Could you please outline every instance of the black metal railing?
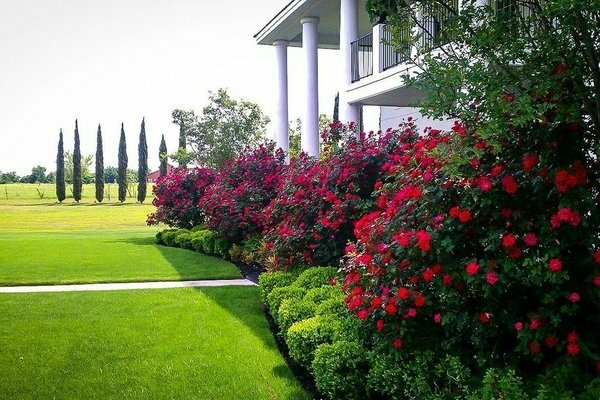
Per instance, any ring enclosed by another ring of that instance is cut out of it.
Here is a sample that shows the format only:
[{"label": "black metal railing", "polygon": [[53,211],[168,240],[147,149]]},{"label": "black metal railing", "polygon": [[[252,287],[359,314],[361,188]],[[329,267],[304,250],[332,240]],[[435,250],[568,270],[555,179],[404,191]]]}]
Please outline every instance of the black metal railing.
[{"label": "black metal railing", "polygon": [[494,0],[494,8],[496,15],[497,21],[503,25],[505,30],[514,37],[520,34],[520,29],[526,29],[529,25],[528,21],[533,17],[532,3],[520,0]]},{"label": "black metal railing", "polygon": [[449,30],[458,12],[458,0],[448,0],[444,2],[437,2],[424,8],[421,23],[423,32],[422,39],[422,45],[431,48],[440,46],[446,44],[452,40]]},{"label": "black metal railing", "polygon": [[[382,67],[380,68],[384,71],[395,66],[407,61],[411,46],[410,46],[409,41],[411,33],[411,27],[408,23],[401,26],[399,30],[395,31],[394,35],[387,25],[383,25],[381,33],[382,40],[380,46]],[[400,43],[400,48],[397,47],[397,43]]]},{"label": "black metal railing", "polygon": [[373,37],[372,32],[351,43],[351,64],[352,82],[358,81],[373,74]]}]

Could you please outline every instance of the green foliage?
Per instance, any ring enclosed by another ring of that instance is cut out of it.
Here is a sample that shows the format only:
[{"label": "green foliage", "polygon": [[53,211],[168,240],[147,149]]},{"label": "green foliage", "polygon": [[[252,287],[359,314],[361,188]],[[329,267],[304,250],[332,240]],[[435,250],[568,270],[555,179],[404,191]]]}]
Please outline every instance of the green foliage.
[{"label": "green foliage", "polygon": [[166,230],[168,231],[163,231],[162,237],[161,238],[164,245],[171,247],[176,247],[176,239],[178,235],[179,230]]},{"label": "green foliage", "polygon": [[178,247],[186,249],[193,249],[192,244],[192,233],[187,230],[182,229],[180,230],[179,230],[175,236],[174,241],[175,245]]},{"label": "green foliage", "polygon": [[195,161],[201,166],[217,167],[221,166],[227,161],[240,153],[245,147],[257,147],[264,139],[265,130],[269,120],[257,104],[243,100],[234,100],[225,89],[220,89],[216,92],[209,92],[209,104],[204,108],[198,121],[191,121],[192,128],[185,131],[186,137],[194,152]]},{"label": "green foliage", "polygon": [[65,171],[64,158],[64,146],[62,129],[60,130],[59,139],[57,152],[56,167],[56,192],[57,200],[61,203],[65,200],[66,196],[65,176],[64,175]]},{"label": "green foliage", "polygon": [[167,175],[168,150],[167,149],[166,143],[164,137],[164,133],[161,137],[161,141],[159,149],[159,158],[160,162],[159,169],[159,173],[161,177]]},{"label": "green foliage", "polygon": [[4,173],[0,172],[0,184],[5,184],[19,182],[20,178],[14,171],[10,171],[12,172],[8,172]]},{"label": "green foliage", "polygon": [[330,285],[332,279],[337,278],[339,274],[336,268],[330,267],[316,267],[312,268],[309,268],[302,272],[294,283],[293,285],[307,290],[320,287],[326,285]]},{"label": "green foliage", "polygon": [[[290,357],[301,365],[309,368],[312,363],[316,349],[321,345],[327,343],[332,343],[334,339],[335,329],[332,318],[324,316],[316,316],[293,324],[289,329],[287,335],[287,343],[289,350]],[[277,291],[279,289],[275,289],[271,295]]]},{"label": "green foliage", "polygon": [[82,192],[82,170],[81,157],[80,140],[78,128],[78,122],[76,119],[75,124],[73,160],[73,197],[76,202],[78,202],[81,200]]},{"label": "green foliage", "polygon": [[196,251],[201,252],[207,254],[214,254],[215,252],[214,246],[216,237],[215,233],[209,230],[205,229],[194,232],[192,236],[192,243],[193,247]]},{"label": "green foliage", "polygon": [[293,273],[280,271],[276,271],[274,272],[262,273],[259,277],[258,281],[260,289],[261,297],[262,300],[266,305],[268,296],[275,288],[289,286],[296,280],[297,276]]},{"label": "green foliage", "polygon": [[105,177],[104,168],[103,149],[103,145],[101,127],[99,123],[97,134],[97,144],[95,162],[95,197],[97,202],[102,203],[104,196],[104,189]]},{"label": "green foliage", "polygon": [[126,197],[127,191],[127,167],[128,161],[126,145],[126,140],[123,123],[122,123],[121,127],[121,131],[118,152],[118,173],[117,180],[119,188],[118,189],[118,199],[120,202],[124,202]]},{"label": "green foliage", "polygon": [[279,308],[283,301],[287,299],[298,300],[302,299],[302,298],[307,291],[303,288],[291,286],[285,286],[283,287],[276,287],[268,294],[267,299],[267,303],[270,312],[273,317],[277,322],[278,318],[278,312]]},{"label": "green foliage", "polygon": [[525,400],[530,397],[524,392],[522,380],[516,376],[515,371],[511,369],[505,370],[489,369],[484,376],[481,390],[470,396],[471,400],[513,400]]},{"label": "green foliage", "polygon": [[343,298],[332,298],[325,300],[317,306],[315,314],[318,315],[351,315],[348,310],[346,303],[343,300]]},{"label": "green foliage", "polygon": [[145,119],[143,119],[141,125],[141,129],[139,137],[138,150],[138,181],[137,198],[138,202],[143,203],[146,197],[147,187],[148,165],[148,148],[146,139],[145,126]]},{"label": "green foliage", "polygon": [[468,385],[470,377],[470,372],[460,361],[457,357],[448,355],[442,358],[428,351],[415,354],[389,354],[382,352],[372,352],[371,357],[371,368],[367,377],[367,389],[377,397],[382,397],[392,400],[416,399],[429,400],[450,400],[460,398],[465,398],[468,394]]},{"label": "green foliage", "polygon": [[179,229],[167,229],[159,231],[155,235],[157,243],[162,245],[166,245],[165,238],[164,240],[165,235],[169,233],[173,233],[177,231]]},{"label": "green foliage", "polygon": [[316,305],[313,301],[307,300],[306,297],[300,300],[288,298],[283,301],[279,307],[277,314],[278,317],[276,321],[284,338],[287,337],[287,331],[293,324],[300,321],[314,316]]},{"label": "green foliage", "polygon": [[328,300],[333,299],[337,300],[343,304],[344,295],[339,285],[333,285],[327,284],[327,285],[311,289],[307,291],[305,298],[306,301],[312,302],[316,304],[320,304]]},{"label": "green foliage", "polygon": [[358,344],[351,342],[340,341],[330,344],[322,344],[316,349],[311,369],[314,376],[316,385],[319,391],[330,399],[338,399],[357,400],[365,398],[366,378],[368,370],[368,362],[366,353],[364,348]]}]

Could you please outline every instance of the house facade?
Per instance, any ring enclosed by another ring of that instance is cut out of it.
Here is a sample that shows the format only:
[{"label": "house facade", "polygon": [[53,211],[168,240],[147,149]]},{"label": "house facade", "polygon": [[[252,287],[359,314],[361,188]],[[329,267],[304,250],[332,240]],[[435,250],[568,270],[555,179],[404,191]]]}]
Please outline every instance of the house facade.
[{"label": "house facade", "polygon": [[[392,36],[385,24],[371,21],[366,10],[366,0],[292,0],[254,36],[258,44],[273,46],[277,58],[278,102],[277,113],[275,117],[275,138],[277,145],[287,151],[289,147],[288,134],[288,79],[287,56],[289,48],[300,48],[304,55],[304,109],[302,115],[301,148],[310,155],[318,155],[319,148],[318,111],[318,88],[319,76],[317,64],[319,49],[339,49],[340,121],[345,122],[359,122],[361,106],[374,106],[380,108],[380,128],[384,130],[396,126],[408,117],[417,118],[420,126],[431,126],[444,129],[451,125],[451,121],[433,121],[422,117],[417,106],[423,95],[413,88],[404,85],[401,76],[410,70],[407,60],[387,42]],[[421,26],[428,34],[422,37],[434,38],[443,22],[443,16],[438,18],[424,17]],[[486,4],[487,0],[477,0],[480,5]],[[459,0],[454,0],[457,8]]]}]

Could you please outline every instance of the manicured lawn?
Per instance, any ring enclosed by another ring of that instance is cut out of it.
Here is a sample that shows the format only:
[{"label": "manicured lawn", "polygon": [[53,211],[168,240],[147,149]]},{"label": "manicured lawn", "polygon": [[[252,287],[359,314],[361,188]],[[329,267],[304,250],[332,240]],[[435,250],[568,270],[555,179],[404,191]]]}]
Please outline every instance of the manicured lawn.
[{"label": "manicured lawn", "polygon": [[0,203],[0,285],[41,284],[170,280],[240,278],[239,270],[232,263],[186,250],[157,246],[153,237],[159,228],[145,226],[146,216],[154,210],[154,206],[134,204],[117,205],[113,204],[42,204],[38,201],[12,200]]},{"label": "manicured lawn", "polygon": [[0,295],[0,398],[5,399],[248,399],[309,399],[290,372],[278,351],[262,314],[257,287],[221,287],[223,288],[148,290],[139,291]]},{"label": "manicured lawn", "polygon": [[[0,203],[7,200],[33,200],[51,202],[56,202],[56,193],[55,184],[51,183],[35,184],[16,183],[12,184],[4,184],[0,185]],[[118,197],[118,185],[113,183],[111,184],[105,184],[105,198],[106,202],[116,202]],[[95,195],[95,184],[84,184],[82,188],[82,197],[83,201],[93,202]],[[129,192],[126,201],[134,203],[136,202],[134,194],[137,188],[137,183],[128,185]],[[64,203],[69,203],[73,202],[71,189],[72,185],[67,184],[66,189],[67,198]],[[148,198],[150,203],[152,195],[152,184],[148,184]]]}]

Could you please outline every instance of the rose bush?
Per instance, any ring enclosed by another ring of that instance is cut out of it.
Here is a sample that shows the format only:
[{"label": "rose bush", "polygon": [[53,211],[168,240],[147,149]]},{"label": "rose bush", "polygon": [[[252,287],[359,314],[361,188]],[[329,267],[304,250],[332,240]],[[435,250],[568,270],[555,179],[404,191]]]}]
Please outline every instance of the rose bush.
[{"label": "rose bush", "polygon": [[520,371],[541,371],[536,364],[551,365],[560,360],[588,374],[599,368],[600,332],[593,327],[600,326],[600,271],[598,182],[589,179],[590,172],[597,168],[597,160],[589,158],[576,121],[549,128],[543,123],[527,129],[519,128],[483,139],[473,130],[457,123],[449,134],[433,131],[418,139],[404,155],[387,168],[375,194],[378,208],[364,215],[355,225],[356,242],[348,248],[344,269],[347,306],[370,326],[377,341],[386,341],[391,349],[414,351],[432,350],[460,356],[463,362],[475,367],[517,365]]},{"label": "rose bush", "polygon": [[281,151],[274,152],[274,145],[263,145],[253,150],[247,149],[239,156],[227,162],[217,173],[214,181],[206,190],[199,203],[205,217],[205,224],[220,235],[229,239],[235,243],[240,242],[251,235],[260,233],[264,225],[264,208],[277,194],[286,155]]},{"label": "rose bush", "polygon": [[159,223],[164,223],[172,227],[190,228],[204,222],[204,213],[198,204],[199,200],[203,197],[207,188],[213,183],[215,176],[215,171],[208,168],[196,168],[192,169],[178,168],[171,173],[159,178],[154,186],[153,191],[154,197],[153,204],[156,208],[156,212],[148,216],[147,224],[151,225],[155,225]]},{"label": "rose bush", "polygon": [[273,267],[284,269],[299,265],[337,265],[343,254],[345,245],[352,237],[353,224],[360,216],[373,207],[374,201],[371,195],[384,167],[399,158],[415,137],[412,124],[408,124],[404,130],[377,134],[373,133],[357,135],[353,128],[334,121],[322,135],[324,140],[324,150],[321,160],[302,155],[292,160],[283,173],[277,193],[266,209],[266,227],[264,233],[268,251],[272,256]]}]

